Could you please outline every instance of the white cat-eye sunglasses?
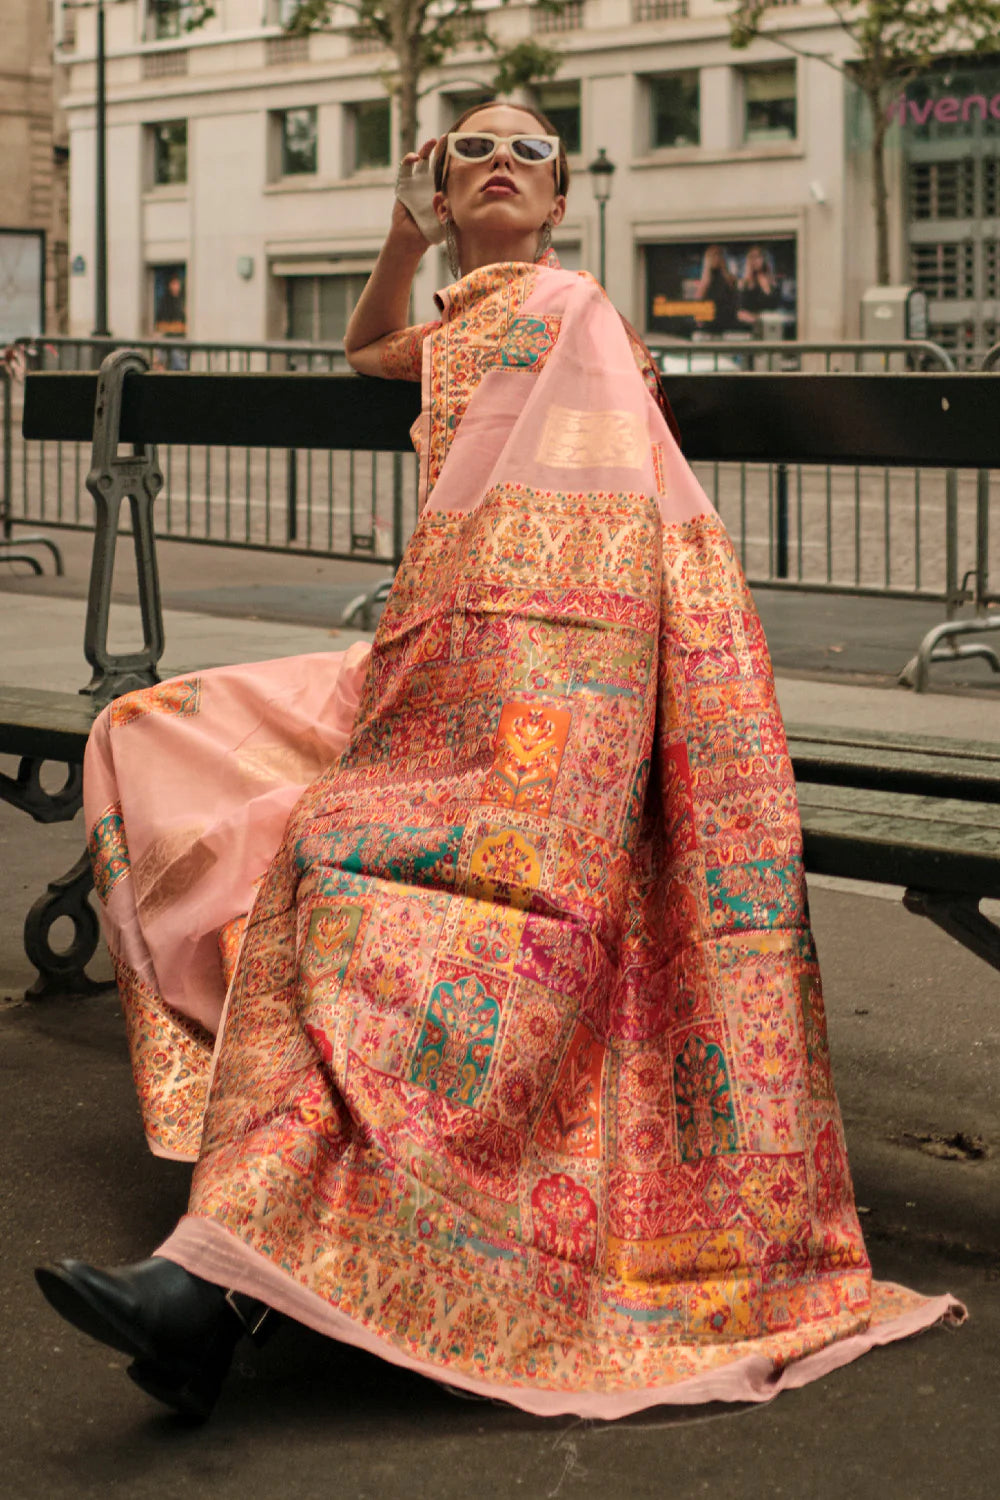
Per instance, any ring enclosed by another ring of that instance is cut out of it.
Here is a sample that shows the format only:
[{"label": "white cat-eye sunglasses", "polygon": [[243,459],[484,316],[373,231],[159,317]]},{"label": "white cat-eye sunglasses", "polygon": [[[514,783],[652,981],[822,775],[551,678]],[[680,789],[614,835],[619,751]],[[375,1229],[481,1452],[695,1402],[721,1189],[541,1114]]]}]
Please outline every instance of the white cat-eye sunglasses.
[{"label": "white cat-eye sunglasses", "polygon": [[527,165],[540,164],[553,161],[557,157],[559,145],[559,136],[533,133],[521,133],[505,137],[489,132],[460,131],[450,133],[447,138],[447,149],[449,154],[464,162],[482,162],[490,160],[501,145],[506,145],[516,160]]}]

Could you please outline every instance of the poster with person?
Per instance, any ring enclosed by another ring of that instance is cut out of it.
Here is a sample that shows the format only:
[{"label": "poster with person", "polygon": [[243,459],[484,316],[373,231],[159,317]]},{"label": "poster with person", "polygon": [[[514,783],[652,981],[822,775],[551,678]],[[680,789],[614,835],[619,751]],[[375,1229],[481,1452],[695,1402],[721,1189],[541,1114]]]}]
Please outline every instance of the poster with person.
[{"label": "poster with person", "polygon": [[[155,334],[174,339],[184,339],[187,335],[186,288],[186,266],[182,263],[153,266],[153,328]],[[154,363],[177,370],[187,368],[186,350],[174,349],[167,354],[163,351],[155,351]]]},{"label": "poster with person", "polygon": [[796,240],[788,237],[724,239],[670,242],[646,245],[646,331],[694,340],[723,339],[740,341],[764,337],[795,338],[797,321]]},{"label": "poster with person", "polygon": [[180,263],[153,267],[154,333],[181,338],[186,337],[187,329],[186,300],[186,267]]}]

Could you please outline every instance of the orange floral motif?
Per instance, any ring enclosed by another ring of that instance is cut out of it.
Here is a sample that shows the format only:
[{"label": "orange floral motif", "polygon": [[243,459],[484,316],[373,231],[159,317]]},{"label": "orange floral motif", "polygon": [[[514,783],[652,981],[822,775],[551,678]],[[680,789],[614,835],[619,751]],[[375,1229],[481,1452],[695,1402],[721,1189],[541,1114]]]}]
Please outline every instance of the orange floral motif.
[{"label": "orange floral motif", "polygon": [[605,1050],[586,1026],[578,1025],[570,1044],[550,1102],[535,1135],[535,1144],[546,1154],[594,1159],[600,1155],[602,1144],[601,1119],[601,1093]]},{"label": "orange floral motif", "polygon": [[493,766],[483,791],[483,801],[539,814],[548,812],[571,721],[571,714],[565,710],[543,708],[535,704],[507,703],[502,711],[497,734]]},{"label": "orange floral motif", "polygon": [[122,728],[149,714],[164,714],[182,716],[192,716],[200,712],[201,698],[201,679],[195,678],[178,678],[127,694],[114,700],[109,708],[111,729]]}]

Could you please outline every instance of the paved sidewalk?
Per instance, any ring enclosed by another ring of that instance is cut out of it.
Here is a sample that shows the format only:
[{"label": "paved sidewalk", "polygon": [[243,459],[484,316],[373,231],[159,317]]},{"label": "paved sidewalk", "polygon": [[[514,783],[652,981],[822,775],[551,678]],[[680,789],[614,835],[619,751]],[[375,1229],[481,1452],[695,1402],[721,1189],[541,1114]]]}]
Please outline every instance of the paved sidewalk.
[{"label": "paved sidewalk", "polygon": [[[262,1352],[242,1355],[210,1425],[193,1431],[164,1414],[125,1379],[125,1358],[90,1343],[58,1321],[35,1292],[30,1268],[40,1260],[71,1254],[112,1265],[148,1254],[183,1209],[189,1169],[149,1157],[141,1139],[116,997],[109,991],[87,999],[24,1003],[20,995],[32,975],[20,944],[24,913],[42,880],[67,866],[80,850],[81,825],[40,828],[0,803],[0,1030],[3,1258],[0,1262],[0,1500],[84,1500],[88,1497],[346,1500],[583,1500],[793,1497],[814,1500],[994,1500],[1000,1461],[996,1399],[1000,1375],[1000,1000],[996,974],[878,889],[811,881],[814,923],[825,978],[832,1050],[859,1202],[876,1273],[933,1292],[949,1290],[968,1303],[969,1323],[879,1351],[828,1379],[759,1409],[655,1410],[618,1424],[535,1420],[507,1408],[458,1398],[440,1387],[288,1326]],[[900,689],[783,676],[778,691],[788,719],[1000,740],[1000,697],[933,693],[919,698]],[[73,689],[86,680],[81,599],[0,588],[4,681]],[[359,636],[327,628],[170,610],[164,671],[343,647]],[[115,614],[123,650],[134,640],[135,612]]]},{"label": "paved sidewalk", "polygon": [[[1000,740],[1000,694],[912,693],[883,681],[874,687],[828,677],[778,674],[778,691],[783,712],[790,721],[904,732],[941,734],[960,739]],[[371,633],[340,628],[167,609],[164,614],[166,648],[160,676],[206,667],[320,651],[344,650],[357,640],[371,640]],[[0,638],[4,643],[0,680],[10,684],[75,690],[88,680],[90,674],[82,651],[85,600],[0,590]],[[132,605],[114,604],[111,613],[111,650],[135,650],[141,642],[139,610]]]}]

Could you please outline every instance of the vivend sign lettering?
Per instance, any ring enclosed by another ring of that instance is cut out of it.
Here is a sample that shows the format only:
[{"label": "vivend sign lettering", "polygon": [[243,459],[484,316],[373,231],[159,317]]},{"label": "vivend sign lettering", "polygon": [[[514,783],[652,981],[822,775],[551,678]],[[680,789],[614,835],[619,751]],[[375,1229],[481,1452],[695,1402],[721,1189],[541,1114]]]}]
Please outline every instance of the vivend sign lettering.
[{"label": "vivend sign lettering", "polygon": [[893,101],[887,108],[887,117],[890,122],[898,122],[901,126],[912,125],[924,126],[932,118],[940,124],[962,123],[977,115],[982,120],[989,118],[1000,122],[1000,92],[988,97],[982,94],[968,94],[963,97],[947,95],[921,103],[901,97]]}]

